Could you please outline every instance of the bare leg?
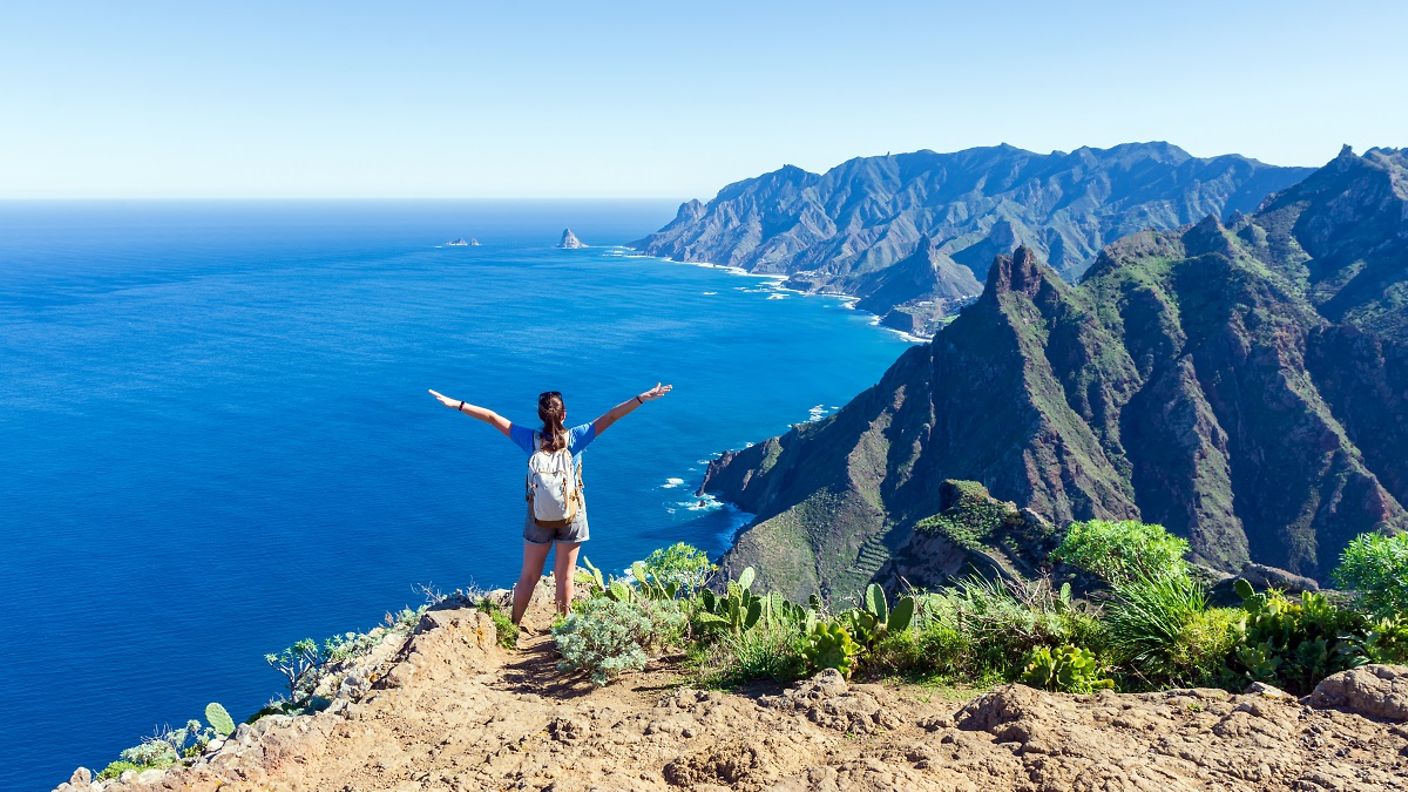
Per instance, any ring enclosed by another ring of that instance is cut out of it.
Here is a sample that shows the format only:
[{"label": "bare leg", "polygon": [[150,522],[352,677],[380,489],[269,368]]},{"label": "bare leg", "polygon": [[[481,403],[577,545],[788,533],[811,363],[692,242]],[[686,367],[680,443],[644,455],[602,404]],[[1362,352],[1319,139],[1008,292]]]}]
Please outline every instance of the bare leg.
[{"label": "bare leg", "polygon": [[557,548],[554,561],[554,579],[556,583],[555,600],[559,614],[566,615],[570,606],[574,592],[573,578],[580,546],[580,542],[556,542]]},{"label": "bare leg", "polygon": [[519,624],[532,596],[534,590],[541,576],[547,555],[551,548],[551,543],[537,544],[525,540],[523,547],[523,563],[520,577],[513,589],[512,622]]}]

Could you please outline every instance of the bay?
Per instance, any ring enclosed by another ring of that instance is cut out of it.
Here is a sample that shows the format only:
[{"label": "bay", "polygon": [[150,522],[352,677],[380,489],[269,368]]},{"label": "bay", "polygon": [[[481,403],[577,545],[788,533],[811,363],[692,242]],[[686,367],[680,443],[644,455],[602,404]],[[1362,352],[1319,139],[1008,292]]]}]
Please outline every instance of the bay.
[{"label": "bay", "polygon": [[[265,703],[281,681],[261,657],[299,639],[373,627],[385,612],[422,601],[418,588],[507,587],[516,575],[521,552],[523,454],[490,428],[437,405],[427,387],[495,409],[516,421],[533,424],[536,393],[560,389],[572,423],[585,421],[662,380],[676,391],[623,419],[591,447],[585,465],[593,537],[582,552],[604,570],[618,570],[657,547],[684,540],[718,555],[746,515],[694,495],[709,457],[827,413],[875,381],[907,344],[837,298],[805,297],[777,289],[774,281],[630,254],[619,245],[659,227],[673,215],[674,202],[298,201],[0,203],[0,592],[7,679],[0,692],[0,789],[48,789],[81,763],[97,769],[163,722],[176,726],[220,700],[240,719]],[[566,225],[593,248],[567,252],[553,247]],[[457,237],[480,239],[480,247],[444,247]]]}]

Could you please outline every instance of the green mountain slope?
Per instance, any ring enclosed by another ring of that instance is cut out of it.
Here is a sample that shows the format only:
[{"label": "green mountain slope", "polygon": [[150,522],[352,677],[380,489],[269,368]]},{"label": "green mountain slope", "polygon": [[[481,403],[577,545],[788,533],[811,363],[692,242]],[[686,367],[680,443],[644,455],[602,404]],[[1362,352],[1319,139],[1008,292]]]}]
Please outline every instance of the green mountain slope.
[{"label": "green mountain slope", "polygon": [[[1408,357],[1390,320],[1380,332],[1370,300],[1337,314],[1315,284],[1346,281],[1332,267],[1401,260],[1408,214],[1382,210],[1375,234],[1352,222],[1322,234],[1316,220],[1384,177],[1380,161],[1402,155],[1377,151],[1365,156],[1366,170],[1338,158],[1306,181],[1338,185],[1276,195],[1256,216],[1240,217],[1227,229],[1213,217],[1177,232],[1139,232],[1104,249],[1079,286],[1070,286],[1026,246],[993,262],[983,295],[926,345],[909,350],[876,384],[831,418],[724,457],[712,466],[704,488],[757,514],[724,561],[731,567],[753,562],[791,592],[851,590],[865,574],[856,571],[861,548],[890,548],[906,543],[915,522],[938,511],[940,483],[946,479],[978,480],[996,496],[1050,517],[1057,523],[1091,517],[1141,517],[1188,537],[1198,561],[1232,571],[1253,560],[1323,579],[1348,538],[1366,530],[1408,528],[1408,467],[1400,450],[1408,432]],[[1380,273],[1378,294],[1394,294],[1398,284]],[[1343,171],[1362,171],[1350,178],[1327,178]]]}]

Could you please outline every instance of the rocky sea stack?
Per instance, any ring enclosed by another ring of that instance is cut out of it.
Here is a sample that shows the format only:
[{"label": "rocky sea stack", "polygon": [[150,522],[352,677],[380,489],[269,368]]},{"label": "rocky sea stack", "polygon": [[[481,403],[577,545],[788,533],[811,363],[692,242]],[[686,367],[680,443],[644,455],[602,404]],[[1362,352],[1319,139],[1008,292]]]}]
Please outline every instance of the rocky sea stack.
[{"label": "rocky sea stack", "polygon": [[579,239],[570,228],[565,228],[557,247],[561,249],[583,249],[589,247]]}]

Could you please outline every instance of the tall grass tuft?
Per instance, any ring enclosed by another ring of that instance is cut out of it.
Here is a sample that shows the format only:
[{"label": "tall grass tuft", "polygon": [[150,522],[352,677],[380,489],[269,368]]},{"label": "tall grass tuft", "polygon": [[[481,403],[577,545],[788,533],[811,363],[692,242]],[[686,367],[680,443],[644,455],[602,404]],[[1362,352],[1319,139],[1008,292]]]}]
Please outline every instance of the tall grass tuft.
[{"label": "tall grass tuft", "polygon": [[1175,650],[1188,627],[1207,610],[1208,599],[1205,588],[1188,575],[1136,575],[1115,588],[1115,597],[1105,620],[1114,649],[1127,667],[1145,679],[1174,679],[1183,675],[1173,660]]}]

